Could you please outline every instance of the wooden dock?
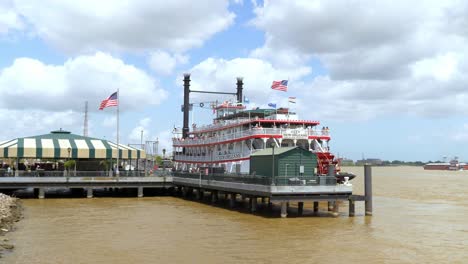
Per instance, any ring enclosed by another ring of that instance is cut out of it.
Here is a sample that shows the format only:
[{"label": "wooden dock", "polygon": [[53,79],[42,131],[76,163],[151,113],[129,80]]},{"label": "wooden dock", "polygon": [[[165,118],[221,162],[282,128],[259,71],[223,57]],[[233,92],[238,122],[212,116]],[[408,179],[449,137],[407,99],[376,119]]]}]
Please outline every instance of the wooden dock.
[{"label": "wooden dock", "polygon": [[49,177],[0,177],[0,189],[22,189],[31,188],[38,189],[38,198],[45,198],[45,188],[67,188],[71,189],[78,188],[86,189],[88,198],[93,197],[93,189],[100,188],[134,188],[138,189],[138,197],[143,197],[143,188],[168,188],[173,187],[172,181],[172,177],[168,176],[162,177]]},{"label": "wooden dock", "polygon": [[365,215],[372,215],[372,176],[371,167],[366,165],[364,170],[365,186],[365,195],[353,195],[352,186],[347,184],[327,184],[325,176],[314,183],[310,184],[304,181],[297,183],[286,183],[278,184],[274,182],[265,182],[260,178],[223,177],[217,178],[210,175],[188,175],[175,174],[171,176],[133,177],[46,177],[0,177],[0,189],[20,189],[33,188],[37,194],[38,198],[45,198],[45,188],[53,188],[84,189],[88,198],[93,198],[93,189],[104,188],[137,188],[139,197],[143,197],[143,188],[175,188],[178,194],[188,198],[194,195],[201,200],[207,193],[211,196],[211,200],[215,202],[219,199],[229,200],[230,207],[235,207],[238,197],[243,200],[249,200],[249,209],[254,213],[257,209],[257,203],[260,198],[262,203],[268,201],[269,205],[277,202],[281,207],[281,217],[286,217],[289,204],[297,202],[299,215],[303,212],[304,202],[313,202],[314,212],[318,212],[318,203],[322,201],[328,202],[328,209],[334,216],[338,216],[338,201],[349,201],[349,216],[355,216],[355,201],[365,201]]}]

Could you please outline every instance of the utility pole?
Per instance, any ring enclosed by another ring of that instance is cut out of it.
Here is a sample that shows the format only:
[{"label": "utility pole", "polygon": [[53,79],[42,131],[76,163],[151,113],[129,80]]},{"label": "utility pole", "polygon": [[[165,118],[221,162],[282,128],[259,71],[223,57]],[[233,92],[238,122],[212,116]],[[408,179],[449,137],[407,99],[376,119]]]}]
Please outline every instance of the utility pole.
[{"label": "utility pole", "polygon": [[85,101],[84,118],[83,135],[83,136],[87,137],[88,135],[88,101]]}]

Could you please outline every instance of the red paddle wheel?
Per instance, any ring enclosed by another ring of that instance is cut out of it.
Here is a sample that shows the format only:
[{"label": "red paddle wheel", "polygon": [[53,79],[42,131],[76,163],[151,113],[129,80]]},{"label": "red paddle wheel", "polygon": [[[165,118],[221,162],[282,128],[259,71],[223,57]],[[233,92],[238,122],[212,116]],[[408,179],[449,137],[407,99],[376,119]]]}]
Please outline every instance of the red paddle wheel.
[{"label": "red paddle wheel", "polygon": [[327,175],[328,173],[328,169],[330,164],[335,164],[336,166],[336,172],[340,172],[340,168],[337,160],[335,160],[335,156],[329,152],[316,152],[317,158],[318,175]]}]

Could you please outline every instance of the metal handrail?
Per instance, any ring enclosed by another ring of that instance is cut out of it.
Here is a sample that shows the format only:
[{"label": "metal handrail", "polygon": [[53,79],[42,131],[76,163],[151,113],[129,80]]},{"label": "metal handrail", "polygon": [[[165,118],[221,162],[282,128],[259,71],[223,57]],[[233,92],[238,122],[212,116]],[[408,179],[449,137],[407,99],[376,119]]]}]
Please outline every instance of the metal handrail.
[{"label": "metal handrail", "polygon": [[[66,171],[62,171],[56,170],[52,171],[38,170],[32,171],[17,171],[7,176],[12,177],[105,177],[116,176],[115,170],[110,173],[107,171],[72,171],[74,170]],[[119,177],[140,177],[149,176],[149,172],[141,171],[127,171],[123,170],[119,172]]]},{"label": "metal handrail", "polygon": [[194,179],[212,181],[234,182],[238,183],[253,184],[265,185],[286,186],[310,186],[325,185],[329,186],[332,185],[336,185],[336,178],[332,176],[318,176],[314,175],[302,176],[283,176],[277,177],[275,176],[273,181],[271,176],[256,175],[244,174],[205,174],[201,172],[197,173],[181,172],[174,172],[172,176],[176,177]]}]

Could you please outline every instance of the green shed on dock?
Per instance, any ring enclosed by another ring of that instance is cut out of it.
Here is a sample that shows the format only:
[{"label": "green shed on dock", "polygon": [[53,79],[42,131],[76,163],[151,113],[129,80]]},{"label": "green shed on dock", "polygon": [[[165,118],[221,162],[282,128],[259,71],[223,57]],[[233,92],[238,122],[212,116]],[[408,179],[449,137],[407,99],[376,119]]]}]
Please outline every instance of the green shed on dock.
[{"label": "green shed on dock", "polygon": [[283,147],[279,148],[269,148],[253,153],[250,160],[250,174],[252,174],[271,177],[273,175],[277,178],[287,178],[303,176],[313,176],[316,174],[317,162],[316,154],[300,147]]}]

